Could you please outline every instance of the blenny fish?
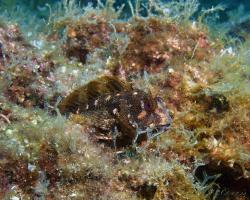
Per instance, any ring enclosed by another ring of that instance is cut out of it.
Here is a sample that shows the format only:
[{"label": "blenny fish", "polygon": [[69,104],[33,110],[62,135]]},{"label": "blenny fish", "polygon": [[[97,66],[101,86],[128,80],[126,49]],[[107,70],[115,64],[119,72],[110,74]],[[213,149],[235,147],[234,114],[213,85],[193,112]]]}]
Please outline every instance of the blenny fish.
[{"label": "blenny fish", "polygon": [[161,98],[157,97],[153,97],[151,93],[147,93],[139,89],[133,88],[131,84],[112,76],[102,76],[75,90],[67,96],[59,103],[58,107],[62,115],[65,114],[75,113],[84,115],[88,117],[97,119],[94,125],[99,131],[101,134],[94,136],[100,141],[104,141],[116,147],[122,147],[135,144],[139,144],[164,132],[170,127],[172,120]]}]

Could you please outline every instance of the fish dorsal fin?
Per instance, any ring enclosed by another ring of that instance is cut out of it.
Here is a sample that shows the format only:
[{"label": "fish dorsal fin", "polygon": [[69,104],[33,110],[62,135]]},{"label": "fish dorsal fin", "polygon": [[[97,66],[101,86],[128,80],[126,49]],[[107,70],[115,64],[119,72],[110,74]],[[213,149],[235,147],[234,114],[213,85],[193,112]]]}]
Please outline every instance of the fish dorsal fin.
[{"label": "fish dorsal fin", "polygon": [[67,96],[61,100],[61,101],[58,105],[59,111],[60,109],[61,114],[71,113],[75,113],[76,112],[78,108],[80,103],[79,100],[79,93],[81,90],[81,88],[79,88],[77,89],[72,92]]},{"label": "fish dorsal fin", "polygon": [[59,106],[58,106],[61,112],[61,113],[76,112],[76,110],[80,109],[80,111],[88,104],[94,101],[98,98],[109,94],[115,94],[123,91],[127,91],[132,90],[132,85],[113,76],[103,76],[94,80],[89,82],[89,83],[78,88],[71,93],[65,98],[60,102]]},{"label": "fish dorsal fin", "polygon": [[132,86],[130,84],[123,81],[113,76],[102,76],[102,77],[90,82],[86,85],[87,89],[87,95],[86,93],[88,100],[90,100],[95,99],[101,96],[118,93],[124,91],[132,90]]}]

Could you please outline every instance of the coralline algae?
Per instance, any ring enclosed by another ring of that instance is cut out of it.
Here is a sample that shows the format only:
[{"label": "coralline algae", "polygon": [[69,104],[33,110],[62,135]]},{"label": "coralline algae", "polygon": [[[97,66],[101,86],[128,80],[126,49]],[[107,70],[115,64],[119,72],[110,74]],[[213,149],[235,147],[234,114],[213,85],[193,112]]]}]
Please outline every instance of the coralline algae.
[{"label": "coralline algae", "polygon": [[249,140],[250,136],[249,69],[249,46],[247,30],[243,30],[244,38],[243,43],[229,41],[228,36],[214,35],[202,22],[206,21],[207,12],[194,22],[198,7],[196,0],[162,3],[155,0],[141,6],[140,1],[128,3],[126,9],[130,9],[131,15],[130,19],[121,9],[115,9],[113,1],[98,2],[96,7],[80,7],[72,1],[65,1],[55,7],[46,6],[52,12],[46,24],[37,19],[37,27],[20,24],[21,28],[10,20],[10,15],[3,15],[0,27],[0,199],[170,199],[228,199],[249,200],[250,150]]}]

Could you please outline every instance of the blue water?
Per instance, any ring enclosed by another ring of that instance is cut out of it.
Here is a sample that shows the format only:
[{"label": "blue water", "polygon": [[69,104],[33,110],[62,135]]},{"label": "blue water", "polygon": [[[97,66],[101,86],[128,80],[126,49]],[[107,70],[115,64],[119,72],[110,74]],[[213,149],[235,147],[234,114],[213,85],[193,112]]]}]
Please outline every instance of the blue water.
[{"label": "blue water", "polygon": [[[235,27],[243,28],[245,33],[250,34],[249,20],[250,22],[250,0],[197,0],[199,5],[197,12],[190,19],[194,21],[197,20],[204,10],[214,8],[219,5],[223,7],[223,10],[218,10],[215,12],[209,14],[203,22],[208,25],[212,29],[222,31],[229,32],[231,36],[242,39],[234,31]],[[50,12],[50,7],[56,6],[56,4],[60,3],[67,0],[0,0],[0,13],[4,13],[11,16],[8,18],[18,18],[18,13],[22,13],[20,19],[16,20],[19,25],[25,29],[27,25],[25,24],[29,24],[28,20],[33,17],[46,21],[48,20]],[[123,16],[126,18],[131,16],[131,12],[128,1],[120,0],[116,0],[114,7],[119,8],[123,4],[125,4]],[[97,0],[75,0],[81,6],[86,6],[90,4],[95,7],[97,4]],[[146,4],[149,0],[140,0],[141,4]],[[164,4],[174,0],[160,0]],[[141,11],[141,15],[145,15],[146,11],[142,7]],[[136,0],[130,0],[134,6]],[[191,0],[176,0],[186,2]],[[28,17],[23,17],[25,11],[25,16],[32,15]],[[105,3],[105,0],[101,0],[101,2]],[[244,23],[247,21],[246,25]],[[12,13],[15,12],[15,14]]]},{"label": "blue water", "polygon": [[[210,8],[219,4],[223,4],[225,7],[225,11],[220,13],[220,20],[223,21],[229,20],[228,13],[229,12],[233,10],[237,10],[239,7],[243,7],[245,14],[249,14],[250,10],[250,1],[248,0],[199,0],[200,8],[200,10],[206,8]],[[10,8],[12,6],[23,6],[33,10],[35,12],[40,13],[38,12],[43,12],[43,7],[47,4],[53,5],[63,0],[0,0],[0,7],[6,7],[6,9]],[[82,0],[76,0],[82,5],[86,5],[90,3],[96,6],[97,2],[98,1],[94,0],[88,0],[90,1]],[[121,0],[117,0],[115,5],[118,6],[125,3],[125,5],[128,1]],[[162,0],[162,2],[169,2],[172,0]],[[148,1],[144,0],[144,3]],[[134,1],[136,0],[132,0],[132,2]]]}]

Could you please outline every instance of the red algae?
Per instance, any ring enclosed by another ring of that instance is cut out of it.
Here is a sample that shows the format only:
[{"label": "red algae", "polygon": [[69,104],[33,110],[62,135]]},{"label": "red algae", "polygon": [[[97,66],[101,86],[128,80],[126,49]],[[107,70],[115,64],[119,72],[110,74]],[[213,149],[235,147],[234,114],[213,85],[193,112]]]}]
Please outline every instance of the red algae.
[{"label": "red algae", "polygon": [[[208,199],[249,200],[250,168],[250,131],[249,76],[248,42],[236,49],[226,49],[221,40],[213,38],[201,23],[181,22],[162,15],[157,4],[152,5],[148,16],[143,17],[139,15],[140,9],[130,4],[134,16],[129,19],[121,19],[113,7],[114,1],[109,1],[105,6],[100,1],[96,8],[85,8],[85,12],[72,17],[75,7],[71,5],[62,21],[51,16],[48,28],[54,25],[54,30],[36,41],[27,41],[19,29],[18,25],[0,24],[0,199],[144,199],[180,199],[203,200]],[[65,30],[56,30],[57,25]]]}]

